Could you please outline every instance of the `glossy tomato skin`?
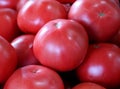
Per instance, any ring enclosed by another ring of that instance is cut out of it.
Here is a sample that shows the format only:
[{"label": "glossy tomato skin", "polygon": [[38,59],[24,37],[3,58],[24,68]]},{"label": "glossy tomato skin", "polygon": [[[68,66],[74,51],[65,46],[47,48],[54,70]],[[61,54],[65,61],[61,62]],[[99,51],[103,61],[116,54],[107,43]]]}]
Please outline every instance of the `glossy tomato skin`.
[{"label": "glossy tomato skin", "polygon": [[0,38],[0,84],[5,83],[5,81],[9,78],[16,68],[17,64],[17,57],[16,53],[14,49],[7,40],[5,40],[1,35]]},{"label": "glossy tomato skin", "polygon": [[24,6],[27,1],[30,1],[28,0],[19,0],[17,4],[16,9],[18,11]]},{"label": "glossy tomato skin", "polygon": [[18,4],[19,0],[0,0],[0,8],[8,8],[15,9],[16,11],[17,2]]},{"label": "glossy tomato skin", "polygon": [[39,63],[35,56],[34,57],[33,49],[33,45],[34,35],[30,34],[24,34],[22,35],[21,35],[15,38],[11,43],[12,47],[13,46],[17,53],[18,59],[18,67],[20,67],[32,64],[39,64]]},{"label": "glossy tomato skin", "polygon": [[18,24],[22,31],[26,33],[31,33],[36,34],[39,29],[47,22],[54,19],[63,18],[67,18],[67,12],[65,8],[62,4],[55,0],[34,0],[36,1],[32,0],[29,0],[21,9],[18,14]]},{"label": "glossy tomato skin", "polygon": [[81,25],[75,21],[71,20],[63,19],[58,19],[50,21],[42,27],[36,35],[33,44],[33,50],[36,57],[40,62],[42,64],[50,67],[57,70],[58,71],[67,71],[72,70],[82,63],[82,62],[87,51],[88,45],[88,37],[86,32],[82,25]]},{"label": "glossy tomato skin", "polygon": [[27,65],[29,66],[22,67],[14,72],[12,76],[9,78],[4,87],[4,89],[64,89],[64,85],[62,80],[60,76],[57,74],[58,73],[46,67],[38,65]]},{"label": "glossy tomato skin", "polygon": [[77,21],[83,25],[86,29],[86,30],[88,33],[90,41],[97,42],[104,42],[108,40],[112,37],[114,36],[117,31],[119,27],[120,19],[120,15],[118,6],[114,5],[112,1],[104,0],[76,0],[72,5],[68,14],[69,19],[73,19]]},{"label": "glossy tomato skin", "polygon": [[85,82],[85,81],[94,82],[104,86],[105,87],[109,89],[115,89],[120,86],[120,48],[117,46],[113,44],[107,43],[100,43],[98,44],[93,44],[89,46],[88,51],[88,52],[85,59],[84,58],[84,62],[80,65],[76,71],[77,75],[80,80],[80,81]]},{"label": "glossy tomato skin", "polygon": [[74,86],[72,89],[107,89],[102,86],[95,83],[89,82],[83,82],[85,83],[80,83]]},{"label": "glossy tomato skin", "polygon": [[11,41],[17,36],[20,34],[20,31],[17,24],[17,12],[15,10],[8,8],[4,8],[0,9],[0,35],[3,36],[6,40],[10,42]]}]

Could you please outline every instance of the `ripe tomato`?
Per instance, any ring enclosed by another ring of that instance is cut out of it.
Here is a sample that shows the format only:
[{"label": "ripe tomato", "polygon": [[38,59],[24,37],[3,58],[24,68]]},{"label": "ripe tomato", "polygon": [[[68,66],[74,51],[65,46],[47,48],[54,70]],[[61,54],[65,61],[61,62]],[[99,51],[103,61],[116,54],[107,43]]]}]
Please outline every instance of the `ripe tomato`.
[{"label": "ripe tomato", "polygon": [[67,71],[71,70],[75,68],[82,63],[83,60],[87,51],[88,45],[88,37],[86,32],[82,25],[81,25],[75,21],[71,20],[63,19],[58,19],[50,21],[41,28],[35,37],[33,44],[33,50],[36,57],[40,62],[42,64],[50,67],[59,71]]},{"label": "ripe tomato", "polygon": [[0,0],[0,8],[7,8],[16,9],[17,4],[19,0]]},{"label": "ripe tomato", "polygon": [[34,0],[36,1],[32,0],[29,0],[21,9],[18,14],[18,24],[21,30],[26,33],[33,33],[33,34],[37,33],[38,30],[47,22],[54,19],[61,18],[67,18],[67,12],[65,8],[62,4],[55,0]]},{"label": "ripe tomato", "polygon": [[110,1],[106,0],[76,0],[72,5],[69,11],[68,15],[69,19],[72,19],[77,21],[83,25],[86,29],[86,30],[88,33],[90,40],[91,41],[99,42],[103,42],[109,40],[117,31],[119,27],[120,19],[120,15],[119,11],[120,9]]},{"label": "ripe tomato", "polygon": [[0,35],[4,37],[4,38],[10,42],[11,41],[17,36],[19,35],[20,31],[18,28],[17,21],[17,12],[15,10],[7,8],[2,8],[4,9],[0,9]]},{"label": "ripe tomato", "polygon": [[17,53],[18,59],[18,67],[21,67],[26,65],[35,64],[39,64],[39,63],[35,56],[34,57],[33,49],[33,45],[34,35],[30,34],[23,34],[25,35],[21,35],[15,38],[11,43],[12,47],[13,46]]},{"label": "ripe tomato", "polygon": [[89,46],[88,52],[85,59],[84,58],[84,62],[80,65],[76,71],[77,75],[81,82],[89,81],[90,82],[94,82],[99,84],[102,85],[108,89],[115,89],[120,86],[120,48],[117,46],[113,44],[107,43],[100,43],[98,44],[93,44]]},{"label": "ripe tomato", "polygon": [[85,83],[80,83],[74,86],[72,89],[107,89],[102,86],[95,83],[89,82],[83,82]]},{"label": "ripe tomato", "polygon": [[17,57],[16,53],[14,49],[10,44],[9,42],[5,40],[1,35],[0,38],[0,84],[4,83],[14,71],[16,69],[17,61]]},{"label": "ripe tomato", "polygon": [[7,81],[5,84],[4,89],[64,89],[64,85],[62,80],[60,76],[57,74],[58,73],[46,67],[37,65],[27,65],[29,66],[25,66],[20,68],[16,70],[13,74]]}]

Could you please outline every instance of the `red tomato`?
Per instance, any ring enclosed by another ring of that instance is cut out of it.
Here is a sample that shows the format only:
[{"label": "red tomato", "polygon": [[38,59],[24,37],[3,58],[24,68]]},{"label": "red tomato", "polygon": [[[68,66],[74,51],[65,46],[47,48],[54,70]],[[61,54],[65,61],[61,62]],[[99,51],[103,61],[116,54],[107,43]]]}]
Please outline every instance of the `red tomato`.
[{"label": "red tomato", "polygon": [[85,83],[80,83],[74,86],[72,89],[107,89],[105,88],[104,87],[94,83],[90,82],[83,82]]},{"label": "red tomato", "polygon": [[67,18],[67,12],[65,8],[62,4],[55,0],[34,0],[36,1],[31,0],[27,2],[21,9],[18,14],[18,24],[22,31],[26,33],[35,33],[33,34],[37,33],[38,30],[47,22],[54,19],[61,18]]},{"label": "red tomato", "polygon": [[9,42],[8,44],[8,40],[7,42],[1,35],[0,38],[0,84],[4,83],[14,71],[16,69],[17,61],[17,57],[16,53],[14,49],[10,44]]},{"label": "red tomato", "polygon": [[120,17],[119,8],[110,1],[106,0],[76,0],[72,5],[69,11],[68,15],[69,19],[72,19],[77,21],[83,25],[86,29],[86,30],[88,33],[90,40],[91,41],[99,42],[103,42],[109,40],[117,31],[119,27],[120,19]]},{"label": "red tomato", "polygon": [[18,0],[0,0],[0,8],[9,8],[16,9],[17,3],[20,1]]},{"label": "red tomato", "polygon": [[78,23],[76,21],[63,19],[58,19],[50,21],[41,28],[37,34],[34,40],[33,45],[33,50],[36,57],[39,60],[41,64],[48,66],[59,71],[67,71],[72,70],[82,63],[83,60],[87,51],[88,43],[88,37],[86,32],[84,28]]},{"label": "red tomato", "polygon": [[33,45],[34,35],[28,34],[23,34],[25,35],[21,35],[14,39],[11,43],[12,47],[13,46],[17,53],[18,59],[18,67],[21,67],[26,65],[35,64],[39,64],[39,63],[35,56],[34,57],[33,49]]},{"label": "red tomato", "polygon": [[84,62],[78,67],[76,74],[77,72],[77,75],[81,82],[87,82],[85,81],[94,82],[104,86],[105,87],[109,89],[116,89],[119,85],[120,87],[120,48],[117,46],[113,44],[107,43],[101,43],[97,44],[93,44],[89,46],[88,52],[85,59],[84,58]]},{"label": "red tomato", "polygon": [[0,9],[0,35],[4,37],[4,38],[10,42],[11,41],[17,36],[19,35],[20,31],[18,28],[17,23],[17,12],[15,10],[7,8],[2,8],[4,9]]},{"label": "red tomato", "polygon": [[4,89],[64,89],[64,85],[62,80],[60,76],[57,74],[58,73],[46,67],[37,65],[29,65],[24,67],[23,67],[15,71],[11,77],[9,78],[4,87]]}]

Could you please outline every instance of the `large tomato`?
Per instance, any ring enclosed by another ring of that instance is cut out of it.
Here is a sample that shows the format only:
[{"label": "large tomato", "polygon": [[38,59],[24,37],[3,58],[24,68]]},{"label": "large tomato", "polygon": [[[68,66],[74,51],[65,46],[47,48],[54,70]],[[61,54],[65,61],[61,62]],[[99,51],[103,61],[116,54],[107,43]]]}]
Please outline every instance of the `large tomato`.
[{"label": "large tomato", "polygon": [[72,89],[107,89],[102,86],[95,83],[89,82],[83,82],[85,83],[80,83],[74,86]]},{"label": "large tomato", "polygon": [[17,53],[18,59],[18,67],[21,67],[26,65],[35,64],[39,64],[39,63],[35,56],[34,57],[33,49],[33,45],[34,35],[30,34],[23,34],[25,35],[21,35],[15,38],[11,43],[12,47],[13,46]]},{"label": "large tomato", "polygon": [[0,37],[0,84],[4,83],[11,75],[14,71],[16,69],[17,63],[17,57],[16,53],[14,49],[10,44],[9,42],[5,40],[1,35]]},{"label": "large tomato", "polygon": [[68,17],[70,18],[68,19],[72,19],[77,21],[83,25],[88,33],[90,40],[90,41],[101,42],[109,40],[117,31],[120,25],[119,26],[120,20],[120,14],[118,6],[116,6],[113,2],[109,0],[110,1],[106,0],[76,0],[72,5],[69,11]]},{"label": "large tomato", "polygon": [[34,40],[33,46],[33,50],[35,55],[40,62],[42,64],[50,67],[59,71],[67,71],[71,70],[75,68],[82,63],[83,60],[87,51],[88,45],[88,36],[85,30],[82,25],[81,25],[75,21],[71,20],[61,19],[58,19],[50,21],[41,28],[37,34]]},{"label": "large tomato", "polygon": [[113,44],[107,43],[100,43],[98,44],[91,44],[89,47],[88,52],[85,59],[84,58],[84,62],[80,65],[76,71],[77,75],[81,82],[86,82],[86,81],[98,83],[98,84],[102,85],[108,89],[115,89],[120,86],[120,48],[117,46]]},{"label": "large tomato", "polygon": [[17,12],[15,10],[8,8],[3,8],[1,9],[0,10],[0,35],[4,37],[4,38],[10,42],[11,41],[17,36],[19,35],[20,31],[18,28],[17,21]]},{"label": "large tomato", "polygon": [[65,8],[62,4],[55,0],[50,1],[52,0],[29,0],[21,9],[18,14],[18,24],[21,30],[26,33],[33,33],[33,34],[37,33],[38,30],[47,22],[54,19],[61,18],[67,18],[67,12]]},{"label": "large tomato", "polygon": [[62,80],[60,76],[57,74],[58,73],[46,67],[37,65],[27,65],[29,66],[22,67],[16,70],[10,77],[5,84],[4,89],[64,89],[64,85]]}]

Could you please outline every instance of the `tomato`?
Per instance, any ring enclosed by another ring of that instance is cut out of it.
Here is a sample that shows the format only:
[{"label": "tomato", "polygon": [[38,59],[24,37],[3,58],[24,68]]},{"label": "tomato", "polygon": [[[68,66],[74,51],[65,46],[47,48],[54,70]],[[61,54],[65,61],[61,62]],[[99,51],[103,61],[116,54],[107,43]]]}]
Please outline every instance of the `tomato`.
[{"label": "tomato", "polygon": [[120,21],[120,15],[118,6],[117,6],[110,1],[106,0],[91,0],[93,1],[89,0],[76,0],[72,5],[69,11],[68,16],[69,19],[72,19],[77,21],[84,26],[89,36],[89,40],[92,42],[105,42],[115,35],[118,30]]},{"label": "tomato", "polygon": [[16,53],[14,49],[7,40],[5,40],[1,35],[0,38],[0,84],[5,83],[5,81],[9,78],[16,68],[17,62],[17,57]]},{"label": "tomato", "polygon": [[83,82],[85,83],[80,83],[74,86],[72,89],[107,89],[97,84],[90,82]]},{"label": "tomato", "polygon": [[67,71],[72,70],[82,63],[83,60],[87,51],[88,43],[88,36],[85,30],[82,25],[81,25],[75,21],[71,20],[63,19],[58,19],[50,21],[43,26],[36,35],[33,44],[33,50],[36,57],[40,62],[42,64],[49,67],[54,69],[58,71]]},{"label": "tomato", "polygon": [[32,0],[29,0],[21,9],[18,14],[18,24],[21,30],[26,33],[31,33],[36,34],[39,29],[47,22],[54,19],[63,18],[67,18],[67,12],[65,8],[62,4],[55,0],[34,0],[36,1]]},{"label": "tomato", "polygon": [[33,49],[33,45],[34,35],[30,34],[25,34],[21,35],[15,38],[11,43],[12,47],[13,46],[17,53],[18,57],[18,67],[21,67],[26,65],[35,64],[39,64],[39,63],[35,56],[34,57]]},{"label": "tomato", "polygon": [[27,65],[29,66],[22,67],[16,70],[13,74],[8,80],[5,84],[4,89],[64,89],[64,85],[62,80],[60,76],[59,76],[57,72],[53,71],[53,70],[43,66],[37,65]]},{"label": "tomato", "polygon": [[0,35],[4,37],[6,40],[10,42],[11,41],[17,36],[20,34],[20,31],[17,24],[17,12],[15,10],[7,8],[2,8],[4,9],[0,9]]},{"label": "tomato", "polygon": [[0,8],[7,8],[16,9],[17,4],[19,0],[0,0]]},{"label": "tomato", "polygon": [[108,89],[115,89],[120,86],[120,48],[117,46],[113,44],[107,43],[101,43],[97,44],[91,44],[88,49],[88,52],[85,58],[83,63],[76,69],[76,72],[78,77],[81,82],[94,82],[99,84],[102,85]]}]

